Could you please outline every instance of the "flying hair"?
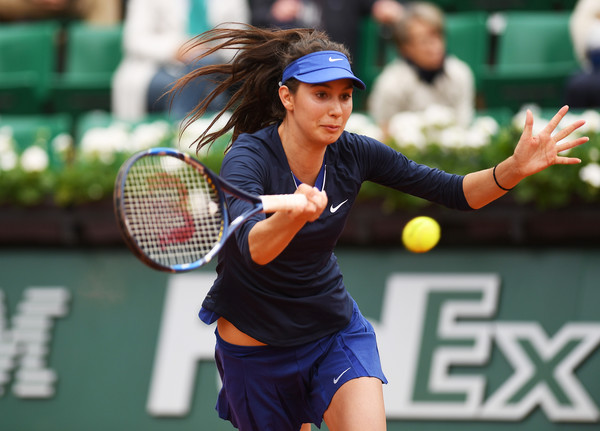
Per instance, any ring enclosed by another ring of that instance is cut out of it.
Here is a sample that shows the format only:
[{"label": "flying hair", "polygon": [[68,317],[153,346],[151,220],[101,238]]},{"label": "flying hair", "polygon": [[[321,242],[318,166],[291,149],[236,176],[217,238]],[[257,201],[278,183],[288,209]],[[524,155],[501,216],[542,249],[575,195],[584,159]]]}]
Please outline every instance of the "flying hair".
[{"label": "flying hair", "polygon": [[[185,87],[197,78],[212,79],[219,85],[205,98],[201,100],[185,119],[180,133],[205,114],[209,105],[219,95],[233,88],[233,94],[223,109],[218,112],[208,128],[193,143],[198,151],[206,145],[210,145],[220,137],[232,131],[232,142],[225,151],[229,149],[241,133],[253,133],[271,124],[275,124],[283,120],[286,112],[279,98],[278,89],[284,68],[296,59],[313,52],[331,50],[340,51],[350,59],[349,51],[341,44],[331,41],[325,33],[317,30],[303,28],[282,30],[278,29],[263,29],[248,25],[233,24],[239,28],[225,28],[226,24],[197,36],[188,43],[187,49],[191,50],[198,46],[209,47],[198,59],[203,58],[223,49],[236,51],[233,59],[227,63],[205,66],[197,69],[180,78],[168,93],[170,98],[185,90]],[[233,112],[226,124],[220,129],[208,132],[227,110]],[[299,82],[292,78],[286,84],[292,92],[296,91]]]}]

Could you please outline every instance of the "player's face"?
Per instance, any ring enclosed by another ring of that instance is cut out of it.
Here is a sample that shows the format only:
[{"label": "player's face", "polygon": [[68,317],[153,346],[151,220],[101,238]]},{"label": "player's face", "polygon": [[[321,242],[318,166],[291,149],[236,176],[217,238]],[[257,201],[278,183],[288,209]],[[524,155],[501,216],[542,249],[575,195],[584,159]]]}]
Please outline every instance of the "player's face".
[{"label": "player's face", "polygon": [[353,83],[349,78],[317,84],[311,84],[301,83],[292,98],[293,106],[292,111],[288,110],[288,120],[294,121],[299,129],[310,143],[329,145],[334,142],[340,137],[351,114],[353,105],[352,101]]}]

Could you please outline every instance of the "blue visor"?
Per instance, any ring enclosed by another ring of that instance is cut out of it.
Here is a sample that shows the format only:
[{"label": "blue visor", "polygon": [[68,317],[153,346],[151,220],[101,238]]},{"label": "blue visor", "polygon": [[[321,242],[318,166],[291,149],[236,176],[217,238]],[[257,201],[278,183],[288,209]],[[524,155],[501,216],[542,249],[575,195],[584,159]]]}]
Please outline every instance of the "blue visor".
[{"label": "blue visor", "polygon": [[314,84],[332,81],[342,79],[351,79],[356,87],[364,90],[366,87],[363,81],[357,78],[352,72],[348,58],[343,54],[337,51],[319,51],[304,56],[291,63],[285,68],[281,82],[284,83],[292,77],[302,82],[310,84]]}]

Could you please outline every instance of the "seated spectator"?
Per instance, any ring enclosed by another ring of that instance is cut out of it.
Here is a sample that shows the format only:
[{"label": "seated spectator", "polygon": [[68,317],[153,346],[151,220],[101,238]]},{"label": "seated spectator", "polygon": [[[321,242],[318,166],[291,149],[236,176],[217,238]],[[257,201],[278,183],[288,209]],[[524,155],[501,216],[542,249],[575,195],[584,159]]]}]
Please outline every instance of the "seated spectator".
[{"label": "seated spectator", "polygon": [[121,22],[122,0],[0,0],[0,21],[24,21],[48,19],[58,19],[69,18],[82,20],[91,24],[106,25],[112,25]]},{"label": "seated spectator", "polygon": [[600,18],[600,2],[597,0],[578,0],[574,8],[570,18],[569,25],[571,37],[575,53],[583,69],[589,69],[590,65],[586,52],[588,48],[590,30]]},{"label": "seated spectator", "polygon": [[600,2],[596,0],[579,0],[571,16],[570,23],[570,28],[575,52],[581,64],[581,70],[573,75],[567,82],[565,93],[565,103],[574,108],[600,108]]},{"label": "seated spectator", "polygon": [[393,25],[393,35],[396,48],[401,56],[386,66],[376,79],[368,99],[369,114],[386,133],[389,121],[396,113],[409,111],[420,112],[433,105],[439,105],[451,108],[455,115],[455,119],[458,125],[468,126],[473,118],[475,98],[474,77],[468,65],[457,58],[446,53],[443,12],[435,5],[423,2],[405,4],[403,17]]},{"label": "seated spectator", "polygon": [[[202,79],[187,87],[185,91],[175,95],[172,99],[164,94],[172,88],[175,81],[195,68],[214,63],[221,63],[228,60],[222,52],[203,59],[201,63],[197,62],[198,51],[185,50],[186,43],[193,37],[222,23],[229,22],[248,22],[248,10],[246,0],[128,0],[124,26],[124,57],[113,77],[112,94],[112,113],[117,118],[130,121],[140,120],[150,112],[170,112],[173,119],[179,120],[186,116],[216,85],[211,79]],[[210,110],[219,110],[227,103],[227,98],[223,95],[210,106]]]}]

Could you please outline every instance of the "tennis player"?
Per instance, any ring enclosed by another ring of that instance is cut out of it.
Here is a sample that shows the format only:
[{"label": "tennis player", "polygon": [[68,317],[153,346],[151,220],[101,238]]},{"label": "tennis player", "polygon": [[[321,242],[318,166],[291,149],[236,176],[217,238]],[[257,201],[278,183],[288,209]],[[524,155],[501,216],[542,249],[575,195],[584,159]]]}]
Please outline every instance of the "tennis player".
[{"label": "tennis player", "polygon": [[[200,36],[197,43],[215,43],[215,49],[239,49],[232,63],[197,70],[177,84],[180,91],[196,77],[217,72],[228,77],[215,91],[214,97],[230,87],[238,88],[226,109],[233,110],[229,122],[219,131],[198,138],[198,148],[211,143],[216,137],[233,130],[233,142],[225,155],[220,174],[234,185],[256,195],[295,193],[305,194],[309,202],[303,210],[258,215],[246,222],[226,244],[219,255],[216,280],[201,306],[200,317],[207,324],[217,321],[215,358],[223,383],[216,406],[219,415],[243,431],[304,431],[325,421],[331,431],[376,431],[386,429],[382,384],[387,382],[380,363],[375,333],[346,289],[333,249],[363,182],[370,181],[458,210],[474,210],[496,200],[526,177],[555,164],[573,164],[581,161],[558,153],[586,142],[587,137],[561,142],[584,123],[580,120],[552,134],[569,108],[563,106],[538,136],[532,136],[533,117],[530,111],[513,155],[493,168],[460,176],[421,165],[374,139],[343,131],[352,110],[353,90],[366,88],[363,82],[353,74],[346,48],[329,40],[325,34],[311,29],[267,30],[250,27],[242,30],[217,29]],[[248,203],[229,197],[231,219],[244,212]],[[192,119],[202,116],[211,99],[200,101]]]}]

